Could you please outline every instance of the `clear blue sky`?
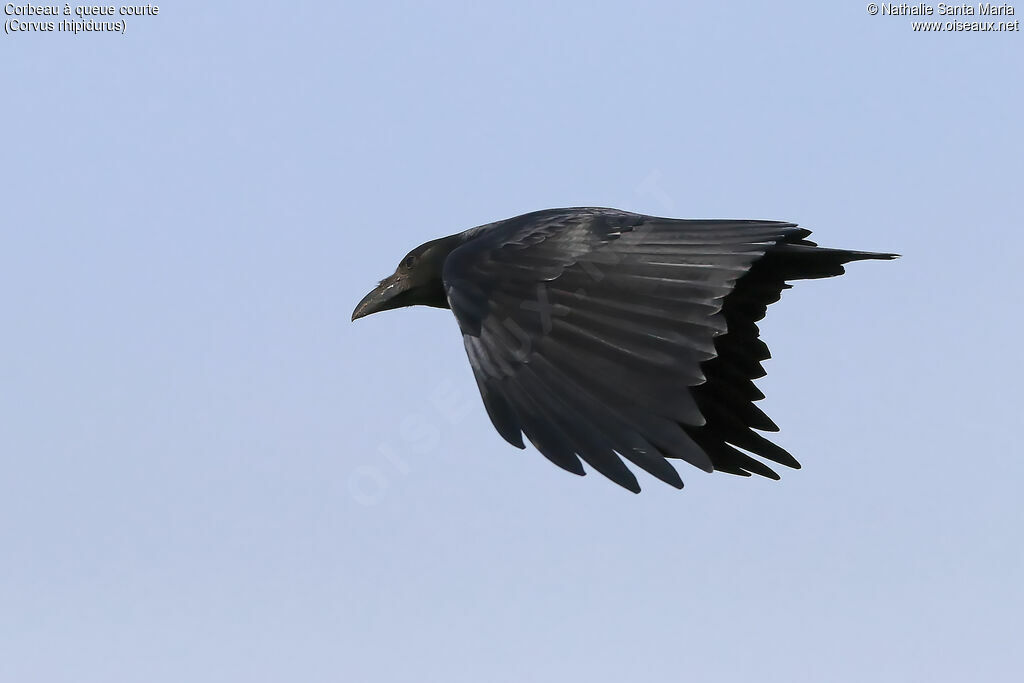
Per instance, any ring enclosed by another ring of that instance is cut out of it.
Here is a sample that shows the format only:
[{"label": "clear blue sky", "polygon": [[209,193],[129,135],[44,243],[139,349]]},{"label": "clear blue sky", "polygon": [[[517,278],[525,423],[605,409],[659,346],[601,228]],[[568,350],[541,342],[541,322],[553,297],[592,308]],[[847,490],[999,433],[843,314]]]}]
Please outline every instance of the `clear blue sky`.
[{"label": "clear blue sky", "polygon": [[[172,3],[156,17],[130,19],[126,35],[17,34],[0,37],[2,158],[0,169],[0,681],[210,681],[1012,681],[1023,668],[1024,586],[1021,322],[1024,35],[912,32],[909,17],[868,16],[864,3],[566,3]],[[600,478],[565,475],[533,451],[509,448],[493,430],[479,401],[454,319],[445,310],[411,309],[348,322],[354,304],[415,244],[471,226],[544,207],[589,204],[674,216],[785,219],[807,225],[826,246],[902,252],[898,262],[857,264],[841,279],[800,284],[772,309],[762,330],[773,351],[762,406],[783,428],[778,440],[805,464],[776,482],[681,469],[688,486],[680,493],[643,475],[637,497]]]}]

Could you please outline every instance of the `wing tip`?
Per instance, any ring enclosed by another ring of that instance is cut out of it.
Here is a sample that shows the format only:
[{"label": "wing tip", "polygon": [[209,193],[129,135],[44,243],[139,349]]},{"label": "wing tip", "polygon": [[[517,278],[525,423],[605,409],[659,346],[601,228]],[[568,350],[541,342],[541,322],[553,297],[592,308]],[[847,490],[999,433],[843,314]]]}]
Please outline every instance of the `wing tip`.
[{"label": "wing tip", "polygon": [[518,431],[514,433],[503,431],[499,429],[499,433],[506,442],[515,447],[522,450],[526,448],[523,438],[522,432]]}]

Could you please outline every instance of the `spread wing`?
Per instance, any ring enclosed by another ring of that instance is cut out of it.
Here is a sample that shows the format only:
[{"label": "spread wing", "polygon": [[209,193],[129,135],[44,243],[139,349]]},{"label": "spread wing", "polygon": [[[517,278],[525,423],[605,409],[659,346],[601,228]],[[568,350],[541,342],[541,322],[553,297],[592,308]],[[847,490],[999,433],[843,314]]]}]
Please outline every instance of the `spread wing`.
[{"label": "spread wing", "polygon": [[[755,325],[785,285],[786,268],[753,268],[765,254],[781,245],[810,253],[860,254],[819,249],[802,239],[810,232],[784,222],[663,219],[607,209],[565,209],[539,212],[475,229],[474,236],[448,256],[443,273],[447,298],[462,330],[465,345],[487,412],[497,431],[512,444],[523,449],[523,433],[552,463],[577,474],[585,474],[581,460],[622,486],[639,492],[638,482],[622,457],[675,487],[684,485],[667,458],[682,459],[706,471],[719,470],[746,475],[752,472],[778,478],[767,466],[735,447],[798,468],[791,455],[752,431],[778,429],[752,402],[762,397],[751,380],[764,374],[759,362],[769,356]],[[813,260],[822,274],[800,274],[795,266],[793,277],[822,277],[843,272],[838,255],[829,273]]]}]

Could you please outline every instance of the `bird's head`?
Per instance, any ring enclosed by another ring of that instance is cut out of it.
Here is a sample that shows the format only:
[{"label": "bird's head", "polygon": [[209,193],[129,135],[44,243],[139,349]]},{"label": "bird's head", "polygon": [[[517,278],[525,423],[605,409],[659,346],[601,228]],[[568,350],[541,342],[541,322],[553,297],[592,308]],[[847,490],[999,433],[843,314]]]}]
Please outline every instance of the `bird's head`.
[{"label": "bird's head", "polygon": [[458,234],[428,242],[413,249],[400,262],[394,273],[385,278],[359,302],[352,314],[352,320],[385,310],[415,305],[425,305],[444,308],[448,307],[442,277],[444,261],[448,255],[460,242]]}]

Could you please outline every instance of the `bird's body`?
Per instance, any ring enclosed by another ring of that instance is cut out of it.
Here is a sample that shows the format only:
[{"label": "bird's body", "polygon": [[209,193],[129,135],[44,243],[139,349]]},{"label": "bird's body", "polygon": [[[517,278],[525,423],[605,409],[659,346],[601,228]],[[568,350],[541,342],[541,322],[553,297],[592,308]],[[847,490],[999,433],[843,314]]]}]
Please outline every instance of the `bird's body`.
[{"label": "bird's body", "polygon": [[571,208],[540,211],[471,229],[418,247],[354,310],[353,319],[381,310],[420,303],[453,309],[484,404],[494,426],[507,441],[522,449],[524,435],[551,461],[570,472],[585,474],[581,460],[625,488],[639,492],[638,482],[622,457],[677,488],[683,483],[667,458],[682,459],[704,470],[779,477],[755,455],[796,469],[798,461],[757,432],[779,430],[753,403],[763,397],[752,381],[765,373],[760,363],[770,356],[756,325],[790,280],[828,277],[844,273],[843,263],[867,259],[891,259],[896,255],[821,248],[806,239],[811,232],[787,222],[667,219],[602,208]]}]

